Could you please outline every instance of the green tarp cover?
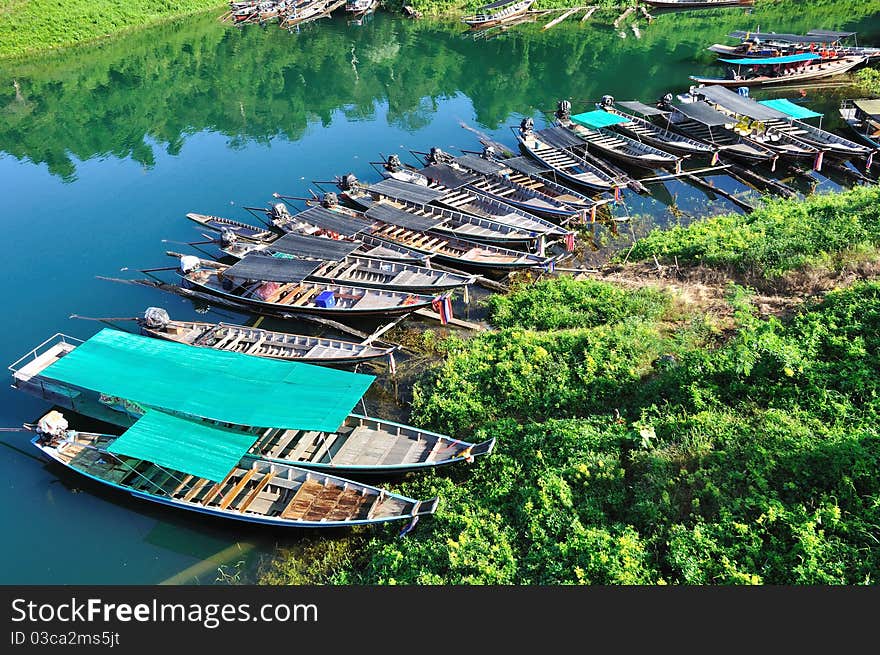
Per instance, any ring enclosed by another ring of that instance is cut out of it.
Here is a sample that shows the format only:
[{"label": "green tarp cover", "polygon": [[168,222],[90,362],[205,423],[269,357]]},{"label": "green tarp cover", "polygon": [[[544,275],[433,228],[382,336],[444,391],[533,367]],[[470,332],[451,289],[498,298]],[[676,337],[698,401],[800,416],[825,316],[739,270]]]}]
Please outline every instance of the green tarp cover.
[{"label": "green tarp cover", "polygon": [[765,100],[759,101],[759,103],[786,114],[794,118],[799,119],[819,117],[823,114],[815,112],[800,105],[793,103],[786,99],[775,99],[773,100]]},{"label": "green tarp cover", "polygon": [[585,126],[595,129],[621,123],[628,122],[628,119],[613,113],[602,110],[596,110],[571,116],[572,121]]},{"label": "green tarp cover", "polygon": [[179,417],[155,410],[150,410],[107,448],[109,452],[151,462],[158,465],[198,477],[220,482],[235,467],[257,439],[257,434],[225,429],[202,422]]},{"label": "green tarp cover", "polygon": [[44,370],[45,377],[156,408],[240,425],[310,430],[335,431],[372,383],[374,376],[348,372],[315,365],[275,360],[181,344],[106,328]]}]

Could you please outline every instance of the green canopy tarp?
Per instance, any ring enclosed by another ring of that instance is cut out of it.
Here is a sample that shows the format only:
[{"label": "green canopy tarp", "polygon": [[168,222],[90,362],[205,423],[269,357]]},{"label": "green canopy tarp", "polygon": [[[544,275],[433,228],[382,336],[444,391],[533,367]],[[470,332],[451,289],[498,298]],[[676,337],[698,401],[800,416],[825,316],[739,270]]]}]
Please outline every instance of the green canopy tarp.
[{"label": "green canopy tarp", "polygon": [[150,407],[239,425],[325,431],[335,431],[372,383],[374,376],[348,372],[315,365],[275,360],[181,344],[105,328],[43,371],[45,377],[79,387],[132,401]]},{"label": "green canopy tarp", "polygon": [[774,99],[772,100],[765,100],[759,101],[759,103],[786,114],[794,118],[799,119],[818,117],[823,115],[813,111],[795,103],[793,103],[786,99]]},{"label": "green canopy tarp", "polygon": [[257,439],[257,434],[225,429],[202,422],[179,417],[155,410],[148,410],[139,420],[108,447],[109,452],[147,461],[168,468],[198,477],[220,482],[235,467]]},{"label": "green canopy tarp", "polygon": [[590,128],[597,129],[621,123],[628,122],[628,119],[613,113],[602,110],[594,110],[596,111],[587,112],[571,116],[572,121]]}]

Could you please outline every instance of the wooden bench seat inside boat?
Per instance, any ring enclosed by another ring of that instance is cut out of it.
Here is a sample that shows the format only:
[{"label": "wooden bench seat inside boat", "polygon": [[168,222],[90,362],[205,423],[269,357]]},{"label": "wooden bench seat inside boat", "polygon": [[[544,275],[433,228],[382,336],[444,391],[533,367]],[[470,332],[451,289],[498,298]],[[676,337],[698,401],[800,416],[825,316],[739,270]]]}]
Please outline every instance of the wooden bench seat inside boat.
[{"label": "wooden bench seat inside boat", "polygon": [[282,518],[293,520],[340,520],[357,517],[362,513],[362,509],[372,497],[362,495],[360,491],[333,486],[325,486],[313,480],[308,480],[301,485],[281,514]]}]

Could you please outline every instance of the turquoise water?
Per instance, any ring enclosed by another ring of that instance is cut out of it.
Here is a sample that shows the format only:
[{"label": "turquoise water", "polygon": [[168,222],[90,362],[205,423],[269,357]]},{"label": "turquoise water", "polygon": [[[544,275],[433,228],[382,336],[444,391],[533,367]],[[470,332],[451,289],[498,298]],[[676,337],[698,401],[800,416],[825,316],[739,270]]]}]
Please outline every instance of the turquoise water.
[{"label": "turquoise water", "polygon": [[[463,34],[459,24],[400,20],[380,13],[358,27],[336,17],[291,34],[273,27],[238,29],[219,23],[213,15],[197,17],[106,43],[35,60],[0,63],[0,164],[6,288],[0,360],[10,363],[57,331],[85,339],[104,325],[68,318],[72,314],[96,317],[132,317],[152,305],[164,306],[173,317],[244,321],[247,317],[213,310],[204,315],[188,301],[156,291],[95,278],[133,278],[137,269],[174,263],[162,253],[202,237],[183,216],[188,212],[213,213],[255,222],[243,206],[265,206],[274,191],[300,196],[336,175],[353,171],[360,179],[380,179],[370,162],[395,151],[411,162],[410,150],[480,148],[475,130],[507,145],[515,144],[509,128],[528,115],[540,122],[562,97],[580,111],[606,93],[650,102],[668,91],[685,91],[689,75],[715,70],[705,47],[733,30],[756,26],[788,32],[817,28],[858,30],[862,43],[880,42],[879,3],[818,2],[795,13],[785,1],[751,13],[735,10],[659,16],[651,25],[640,22],[641,39],[598,22],[562,24],[547,31],[530,24],[488,41]],[[38,459],[25,434],[5,432],[2,436],[0,521],[8,527],[2,548],[8,566],[0,575],[3,584],[214,582],[219,564],[246,560],[245,569],[279,543],[294,544],[304,535],[215,521],[125,498]],[[732,204],[679,181],[656,187],[648,198],[628,194],[626,206],[639,232],[684,217],[735,210]],[[5,386],[0,393],[0,426],[13,427],[42,415],[48,405]],[[407,417],[407,409],[381,367],[367,406]],[[839,98],[807,91],[810,106],[827,112],[825,127],[837,127],[833,111]],[[719,175],[718,184],[747,193],[742,184]],[[836,181],[820,176],[817,189],[836,188]]]}]

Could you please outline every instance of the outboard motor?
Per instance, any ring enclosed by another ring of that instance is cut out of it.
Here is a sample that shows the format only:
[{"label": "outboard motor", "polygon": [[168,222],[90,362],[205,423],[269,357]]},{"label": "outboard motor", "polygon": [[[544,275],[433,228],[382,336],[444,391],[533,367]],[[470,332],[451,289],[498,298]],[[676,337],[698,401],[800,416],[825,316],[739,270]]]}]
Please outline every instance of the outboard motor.
[{"label": "outboard motor", "polygon": [[36,432],[40,437],[40,443],[50,443],[55,439],[65,438],[69,424],[65,417],[57,410],[51,410],[38,421],[36,427]]},{"label": "outboard motor", "polygon": [[331,208],[338,205],[338,199],[337,195],[333,192],[328,192],[323,195],[321,203],[323,207],[327,208]]},{"label": "outboard motor", "polygon": [[447,163],[452,161],[454,159],[439,147],[431,147],[427,157],[429,164]]},{"label": "outboard motor", "polygon": [[534,122],[531,117],[527,117],[521,120],[520,127],[520,131],[523,135],[532,131],[534,126]]},{"label": "outboard motor", "polygon": [[199,270],[200,266],[200,260],[198,257],[191,255],[182,255],[179,259],[179,266],[181,273],[185,274]]},{"label": "outboard motor", "polygon": [[358,186],[358,180],[353,173],[349,173],[339,178],[338,185],[342,191],[348,191],[354,189]]},{"label": "outboard motor", "polygon": [[397,154],[391,154],[388,159],[384,167],[391,172],[396,172],[402,170],[403,168],[402,162]]},{"label": "outboard motor", "polygon": [[562,100],[557,103],[557,109],[555,113],[556,118],[560,120],[568,120],[571,115],[571,103],[567,100]]},{"label": "outboard motor", "polygon": [[145,324],[148,328],[155,329],[163,329],[170,321],[170,316],[164,309],[156,307],[149,307],[145,310],[144,317]]},{"label": "outboard motor", "polygon": [[232,245],[236,242],[238,238],[237,234],[233,231],[225,227],[221,229],[220,237],[221,243],[223,247],[228,247]]},{"label": "outboard motor", "polygon": [[611,107],[614,103],[614,97],[606,94],[602,96],[599,103],[601,107]]},{"label": "outboard motor", "polygon": [[283,203],[277,203],[272,206],[270,213],[270,218],[273,220],[284,220],[290,217],[290,215],[287,206]]},{"label": "outboard motor", "polygon": [[496,157],[496,149],[490,145],[486,145],[483,149],[481,157],[488,160],[494,160]]},{"label": "outboard motor", "polygon": [[674,97],[672,93],[666,93],[657,103],[658,107],[661,108],[669,109],[671,108]]}]

